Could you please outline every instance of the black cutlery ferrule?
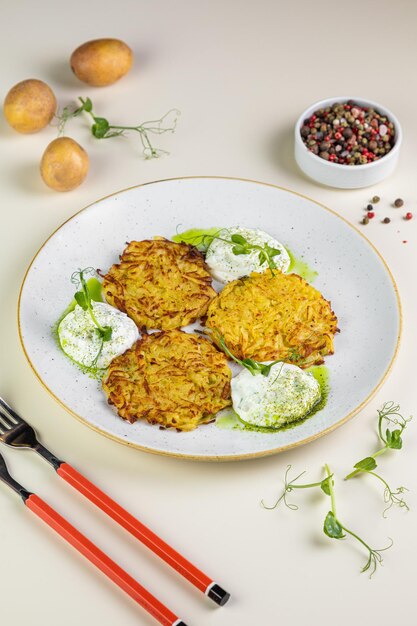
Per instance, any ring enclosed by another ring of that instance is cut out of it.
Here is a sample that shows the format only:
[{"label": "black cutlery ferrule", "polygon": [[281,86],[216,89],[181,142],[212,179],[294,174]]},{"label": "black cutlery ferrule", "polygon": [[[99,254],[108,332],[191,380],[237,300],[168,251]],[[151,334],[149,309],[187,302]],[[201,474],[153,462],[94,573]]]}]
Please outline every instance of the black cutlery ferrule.
[{"label": "black cutlery ferrule", "polygon": [[57,471],[63,462],[64,461],[60,460],[41,444],[37,442],[37,444],[34,448],[36,452],[37,452]]},{"label": "black cutlery ferrule", "polygon": [[222,606],[230,599],[230,594],[222,588],[217,584],[212,585],[207,594],[214,602],[220,606]]}]

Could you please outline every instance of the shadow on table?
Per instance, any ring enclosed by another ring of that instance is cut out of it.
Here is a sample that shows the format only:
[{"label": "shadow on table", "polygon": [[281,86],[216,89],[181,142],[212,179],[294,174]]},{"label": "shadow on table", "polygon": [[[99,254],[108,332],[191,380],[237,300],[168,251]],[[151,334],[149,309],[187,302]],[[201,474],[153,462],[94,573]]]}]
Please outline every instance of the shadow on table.
[{"label": "shadow on table", "polygon": [[38,162],[29,161],[14,168],[10,173],[10,178],[17,187],[31,194],[44,195],[48,195],[50,192],[43,181],[40,174],[40,166]]},{"label": "shadow on table", "polygon": [[72,71],[69,63],[69,59],[54,62],[52,62],[46,73],[47,81],[54,85],[59,85],[60,87],[64,87],[74,89],[76,94],[81,84]]},{"label": "shadow on table", "polygon": [[274,166],[287,174],[304,181],[308,179],[299,168],[295,160],[294,153],[294,131],[292,127],[284,127],[286,128],[278,129],[269,139],[267,145],[267,152],[272,161]]},{"label": "shadow on table", "polygon": [[276,131],[267,144],[267,150],[272,162],[275,167],[289,176],[291,176],[291,180],[296,180],[313,184],[317,187],[323,189],[334,189],[305,175],[296,163],[294,153],[294,132],[292,128],[285,128]]}]

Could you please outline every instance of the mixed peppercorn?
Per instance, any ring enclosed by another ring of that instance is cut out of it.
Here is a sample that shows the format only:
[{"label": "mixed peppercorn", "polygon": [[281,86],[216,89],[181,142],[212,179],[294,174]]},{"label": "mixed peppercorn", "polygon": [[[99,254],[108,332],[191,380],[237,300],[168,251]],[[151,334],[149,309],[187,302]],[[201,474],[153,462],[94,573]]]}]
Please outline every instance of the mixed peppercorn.
[{"label": "mixed peppercorn", "polygon": [[345,165],[363,165],[379,159],[385,155],[393,148],[395,141],[395,126],[388,118],[371,107],[362,106],[350,100],[345,103],[336,102],[331,106],[317,110],[308,118],[304,120],[300,130],[301,137],[308,150],[327,161]]},{"label": "mixed peppercorn", "polygon": [[[366,214],[362,219],[361,222],[364,226],[365,225],[369,224],[370,220],[375,217],[375,209],[374,205],[380,201],[380,196],[373,196],[371,203],[367,204],[365,208]],[[404,199],[398,198],[391,204],[395,208],[400,208],[404,206]],[[412,219],[414,215],[410,212],[408,212],[403,215],[403,219],[408,221]],[[381,221],[385,224],[389,224],[392,220],[388,217],[384,217]]]}]

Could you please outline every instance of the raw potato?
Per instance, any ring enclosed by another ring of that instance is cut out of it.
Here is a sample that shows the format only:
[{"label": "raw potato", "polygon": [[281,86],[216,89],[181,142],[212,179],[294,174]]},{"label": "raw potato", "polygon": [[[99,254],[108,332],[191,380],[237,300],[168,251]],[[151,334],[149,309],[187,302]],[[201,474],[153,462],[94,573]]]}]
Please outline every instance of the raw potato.
[{"label": "raw potato", "polygon": [[131,49],[123,42],[117,39],[106,38],[94,40],[85,43],[76,49],[71,56],[70,63],[74,74],[82,81],[93,86],[105,86],[114,83],[127,73],[131,67],[133,59],[133,55]]},{"label": "raw potato", "polygon": [[12,87],[6,96],[4,103],[4,114],[7,121],[15,130],[21,133],[32,133],[37,132],[44,128],[51,120],[56,110],[57,106],[55,95],[47,84],[42,81],[35,79],[28,79],[18,83]]},{"label": "raw potato", "polygon": [[42,157],[40,168],[42,177],[45,183],[54,190],[61,191],[69,191],[79,186],[83,181],[88,173],[89,165],[89,159],[87,153],[77,142],[70,138],[66,137],[62,137],[54,140],[48,145]]}]

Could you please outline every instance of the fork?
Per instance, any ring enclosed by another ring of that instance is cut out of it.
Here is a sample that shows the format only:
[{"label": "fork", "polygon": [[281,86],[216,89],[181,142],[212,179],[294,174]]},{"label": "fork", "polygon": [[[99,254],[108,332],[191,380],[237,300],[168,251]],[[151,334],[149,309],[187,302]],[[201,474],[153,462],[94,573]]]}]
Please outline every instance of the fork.
[{"label": "fork", "polygon": [[56,511],[37,495],[29,492],[12,477],[8,471],[4,458],[0,453],[0,480],[6,484],[21,497],[26,506],[84,556],[146,610],[163,626],[186,626],[186,624],[181,620],[95,545]]},{"label": "fork", "polygon": [[129,532],[174,569],[217,604],[222,607],[230,598],[230,594],[170,546],[157,535],[81,474],[69,464],[59,459],[43,446],[38,439],[32,426],[20,416],[0,396],[0,441],[9,446],[16,448],[28,448],[34,450],[50,464],[56,470],[57,474]]}]

